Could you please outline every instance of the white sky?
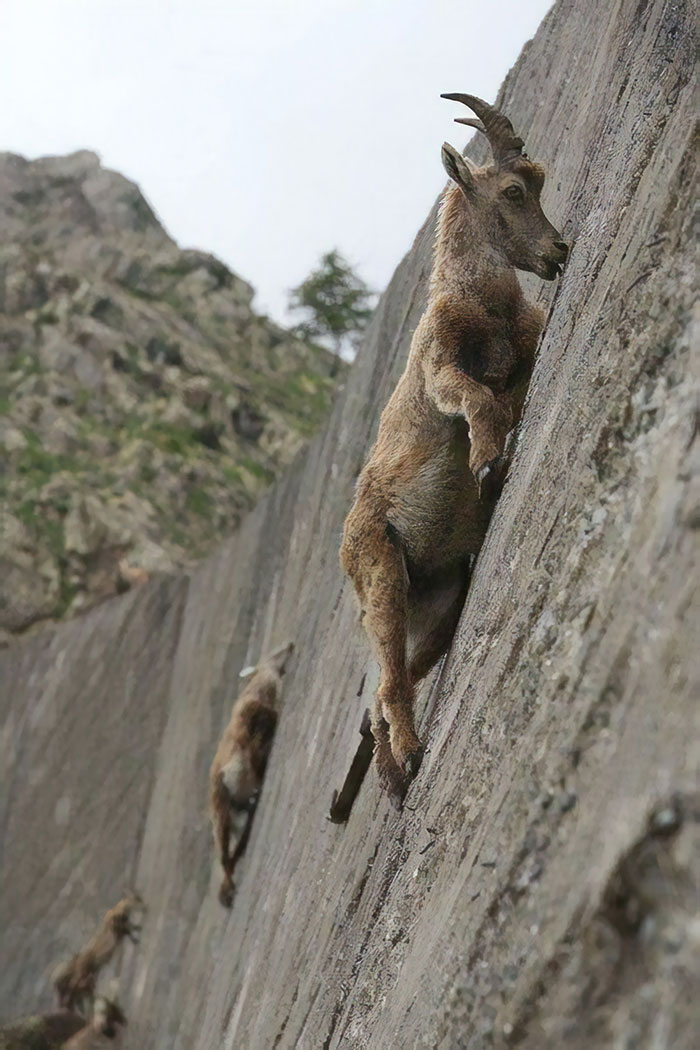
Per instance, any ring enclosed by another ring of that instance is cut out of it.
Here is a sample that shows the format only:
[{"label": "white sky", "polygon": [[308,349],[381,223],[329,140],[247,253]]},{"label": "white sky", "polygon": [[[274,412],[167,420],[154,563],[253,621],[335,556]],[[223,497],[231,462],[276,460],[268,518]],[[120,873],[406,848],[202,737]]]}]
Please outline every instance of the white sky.
[{"label": "white sky", "polygon": [[468,91],[492,101],[503,78],[551,4],[545,0],[153,0],[0,0],[0,148],[32,157],[90,147],[99,153],[104,163],[138,182],[172,236],[183,246],[212,251],[257,288],[256,306],[283,320],[288,289],[305,277],[322,252],[337,246],[377,291],[383,289],[445,181],[439,157],[445,137],[461,148],[468,135],[451,121],[459,107],[438,97],[442,91]]}]

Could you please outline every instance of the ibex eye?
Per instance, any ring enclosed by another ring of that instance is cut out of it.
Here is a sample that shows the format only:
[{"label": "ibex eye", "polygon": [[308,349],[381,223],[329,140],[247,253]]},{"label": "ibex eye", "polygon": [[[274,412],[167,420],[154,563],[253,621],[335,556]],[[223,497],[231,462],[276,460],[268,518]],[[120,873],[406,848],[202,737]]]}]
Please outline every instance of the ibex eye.
[{"label": "ibex eye", "polygon": [[524,196],[522,189],[516,185],[509,186],[503,191],[505,196],[510,200],[517,201],[522,201]]}]

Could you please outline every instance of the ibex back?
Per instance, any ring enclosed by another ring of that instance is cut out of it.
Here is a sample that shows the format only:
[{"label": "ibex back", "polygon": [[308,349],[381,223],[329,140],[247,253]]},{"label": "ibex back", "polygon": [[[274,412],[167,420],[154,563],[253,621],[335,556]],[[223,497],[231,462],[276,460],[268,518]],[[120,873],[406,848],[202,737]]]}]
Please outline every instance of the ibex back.
[{"label": "ibex back", "polygon": [[358,480],[354,504],[346,520],[340,562],[356,589],[365,628],[381,668],[372,723],[379,777],[395,804],[400,807],[408,782],[419,770],[423,751],[414,727],[414,686],[448,649],[464,602],[471,559],[480,549],[502,476],[506,435],[519,420],[543,320],[542,312],[525,302],[514,269],[529,270],[550,281],[559,273],[569,249],[541,210],[540,198],[545,172],[522,153],[523,144],[504,115],[473,95],[445,95],[469,106],[481,119],[459,118],[487,134],[495,163],[477,169],[448,144],[442,146],[442,162],[453,184],[445,191],[440,210],[427,307],[415,331],[406,368],[381,417],[377,440]]}]

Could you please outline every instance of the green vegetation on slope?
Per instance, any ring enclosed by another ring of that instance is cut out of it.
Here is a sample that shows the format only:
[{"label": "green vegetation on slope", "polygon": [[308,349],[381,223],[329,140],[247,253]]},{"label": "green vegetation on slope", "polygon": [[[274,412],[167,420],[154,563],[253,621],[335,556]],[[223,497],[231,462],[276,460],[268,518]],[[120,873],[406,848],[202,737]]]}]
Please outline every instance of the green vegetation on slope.
[{"label": "green vegetation on slope", "polygon": [[0,215],[6,235],[0,249],[0,491],[0,631],[21,631],[37,620],[74,613],[128,585],[129,568],[151,573],[186,567],[228,532],[325,419],[343,366],[326,349],[299,338],[252,310],[253,289],[216,259],[199,251],[181,251],[167,235],[137,188],[116,173],[105,171],[92,153],[28,162],[11,154],[0,155]]}]

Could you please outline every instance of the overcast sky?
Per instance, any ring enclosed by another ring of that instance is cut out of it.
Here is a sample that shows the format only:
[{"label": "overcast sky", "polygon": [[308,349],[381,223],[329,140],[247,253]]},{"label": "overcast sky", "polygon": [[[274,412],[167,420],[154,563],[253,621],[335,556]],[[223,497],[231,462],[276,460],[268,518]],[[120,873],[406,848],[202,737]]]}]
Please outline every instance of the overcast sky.
[{"label": "overcast sky", "polygon": [[451,121],[458,107],[439,98],[442,91],[468,91],[492,101],[503,78],[551,4],[544,0],[141,0],[0,0],[0,98],[0,148],[33,157],[91,147],[110,166],[138,182],[166,227],[181,245],[212,251],[257,288],[257,307],[283,318],[288,289],[303,279],[323,251],[337,246],[375,289],[383,289],[445,181],[438,155],[445,137],[461,148],[467,134]]}]

